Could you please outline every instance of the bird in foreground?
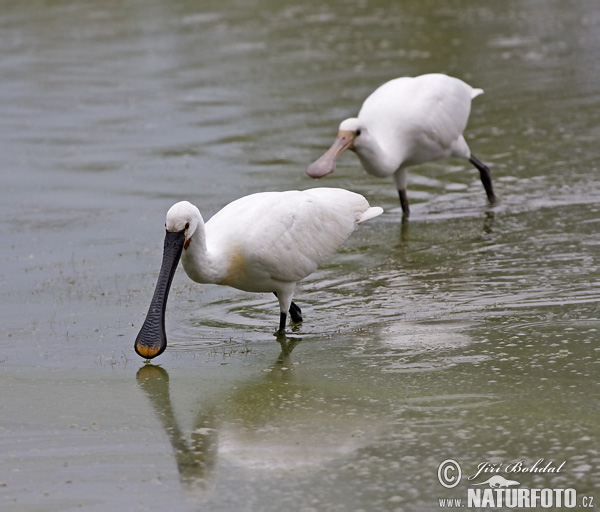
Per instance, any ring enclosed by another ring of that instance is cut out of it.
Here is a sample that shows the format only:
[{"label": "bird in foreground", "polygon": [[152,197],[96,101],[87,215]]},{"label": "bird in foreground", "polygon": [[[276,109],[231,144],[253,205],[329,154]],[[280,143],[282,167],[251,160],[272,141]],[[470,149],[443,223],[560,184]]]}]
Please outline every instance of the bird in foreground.
[{"label": "bird in foreground", "polygon": [[279,333],[285,332],[288,310],[293,322],[302,322],[301,310],[292,300],[297,282],[312,273],[344,243],[358,225],[381,214],[384,209],[370,206],[363,196],[346,190],[334,188],[316,188],[303,191],[267,192],[254,194],[241,198],[227,205],[205,223],[197,207],[186,201],[176,203],[167,211],[163,259],[154,294],[144,323],[135,341],[134,350],[144,358],[151,359],[161,354],[167,346],[164,320],[168,293],[180,258],[187,274],[194,282],[225,285],[249,292],[273,292],[279,301],[280,312]]},{"label": "bird in foreground", "polygon": [[497,200],[493,190],[490,169],[472,154],[462,134],[467,124],[471,107],[471,100],[483,92],[458,79],[442,74],[428,74],[415,77],[402,77],[387,82],[374,91],[364,102],[357,117],[344,120],[340,125],[336,140],[327,152],[307,168],[306,173],[313,178],[320,178],[334,171],[337,157],[348,148],[358,155],[365,172],[378,177],[394,176],[404,216],[408,217],[410,212],[407,195],[407,167],[447,157],[459,157],[468,159],[479,171],[489,202],[493,205]]}]

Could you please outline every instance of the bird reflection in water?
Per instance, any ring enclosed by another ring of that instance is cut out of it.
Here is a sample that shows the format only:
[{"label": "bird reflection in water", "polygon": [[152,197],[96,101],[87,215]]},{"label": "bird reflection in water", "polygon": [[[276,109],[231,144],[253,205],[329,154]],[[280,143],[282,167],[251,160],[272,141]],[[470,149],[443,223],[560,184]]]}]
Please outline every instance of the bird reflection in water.
[{"label": "bird reflection in water", "polygon": [[495,217],[495,212],[490,210],[487,210],[485,216],[483,228],[484,235],[491,235],[494,233]]},{"label": "bird reflection in water", "polygon": [[[484,238],[490,238],[495,234],[496,214],[492,209],[487,209],[483,218],[483,227],[481,237]],[[410,224],[407,217],[403,217],[400,226],[399,238],[397,246],[399,248],[407,244],[411,241],[410,234]]]},{"label": "bird reflection in water", "polygon": [[[147,396],[170,441],[177,466],[181,483],[185,490],[191,492],[205,489],[211,472],[216,467],[218,452],[218,444],[217,413],[211,408],[199,411],[189,441],[177,422],[171,402],[168,372],[162,367],[150,364],[146,364],[137,371],[136,379],[140,387]],[[271,367],[270,375],[275,378],[279,373],[288,377],[291,373],[287,371],[276,372],[275,370],[288,370],[292,368],[291,353],[299,342],[299,338],[288,339],[285,335],[279,335],[277,339],[281,347],[281,352],[276,361]]]},{"label": "bird reflection in water", "polygon": [[167,371],[161,367],[150,364],[146,364],[138,370],[136,377],[138,383],[147,396],[169,439],[172,446],[181,482],[184,488],[188,489],[203,488],[209,473],[215,465],[217,457],[217,431],[214,427],[215,418],[213,414],[200,411],[194,423],[194,428],[188,441],[184,433],[180,428],[174,414],[171,402],[169,386],[169,376]]}]

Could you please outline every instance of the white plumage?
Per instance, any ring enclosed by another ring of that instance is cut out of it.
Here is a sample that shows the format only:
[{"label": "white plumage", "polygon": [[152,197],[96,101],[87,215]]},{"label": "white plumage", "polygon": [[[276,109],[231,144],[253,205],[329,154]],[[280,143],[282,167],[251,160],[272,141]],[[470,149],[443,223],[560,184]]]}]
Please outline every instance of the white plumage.
[{"label": "white plumage", "polygon": [[171,280],[180,257],[187,275],[196,282],[226,285],[249,292],[272,292],[276,294],[280,305],[280,331],[284,331],[288,310],[294,321],[301,321],[301,310],[292,301],[297,282],[312,273],[346,241],[357,225],[381,214],[383,209],[371,206],[363,196],[346,190],[333,188],[317,188],[304,191],[268,192],[253,194],[234,201],[226,206],[205,223],[197,207],[186,201],[178,202],[170,208],[167,214],[164,258],[155,294],[145,322],[136,341],[135,350],[144,357],[150,358],[160,354],[166,346],[166,335],[161,342],[161,329],[164,337],[164,310]]},{"label": "white plumage", "polygon": [[469,117],[472,99],[484,91],[470,86],[461,80],[441,74],[428,74],[413,78],[405,77],[394,79],[382,85],[366,99],[357,117],[344,120],[340,125],[337,139],[324,155],[308,167],[307,174],[316,179],[334,171],[336,159],[346,148],[356,152],[365,171],[377,177],[394,176],[404,213],[408,216],[409,210],[406,189],[407,182],[406,167],[448,157],[467,158],[478,169],[490,203],[496,201],[488,168],[472,155],[463,135]]},{"label": "white plumage", "polygon": [[345,242],[358,224],[383,212],[382,208],[371,208],[364,197],[346,190],[330,188],[320,188],[304,191],[266,192],[246,196],[227,205],[204,224],[198,208],[186,202],[177,203],[167,213],[167,230],[176,231],[190,221],[190,245],[182,254],[183,267],[190,278],[196,282],[222,284],[250,292],[277,292],[283,313],[287,312],[296,282],[311,274]]}]

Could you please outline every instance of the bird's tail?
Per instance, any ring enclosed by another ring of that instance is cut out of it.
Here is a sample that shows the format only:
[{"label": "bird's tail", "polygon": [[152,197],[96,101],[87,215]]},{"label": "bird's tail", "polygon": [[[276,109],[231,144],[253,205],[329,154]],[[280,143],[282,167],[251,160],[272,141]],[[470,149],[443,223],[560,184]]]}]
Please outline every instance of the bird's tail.
[{"label": "bird's tail", "polygon": [[379,207],[370,207],[364,212],[358,220],[357,223],[360,224],[378,216],[382,214],[383,212],[383,208]]},{"label": "bird's tail", "polygon": [[483,89],[477,88],[473,88],[471,92],[471,99],[472,99],[484,93]]}]

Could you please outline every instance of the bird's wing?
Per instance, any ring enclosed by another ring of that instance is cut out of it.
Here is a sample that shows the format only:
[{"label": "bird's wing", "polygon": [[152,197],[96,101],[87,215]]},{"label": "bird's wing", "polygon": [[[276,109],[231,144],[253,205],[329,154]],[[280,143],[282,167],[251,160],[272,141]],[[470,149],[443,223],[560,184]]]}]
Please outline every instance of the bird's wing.
[{"label": "bird's wing", "polygon": [[460,138],[467,124],[471,108],[472,88],[461,80],[443,75],[429,75],[428,87],[423,87],[418,94],[416,104],[421,106],[423,127],[429,137],[443,148],[450,148],[455,141]]},{"label": "bird's wing", "polygon": [[462,134],[466,126],[470,112],[473,89],[467,84],[458,79],[440,74],[430,74],[412,78],[404,77],[389,81],[378,88],[364,103],[358,117],[365,121],[384,146],[400,148],[406,162],[415,163],[449,155],[448,153]]},{"label": "bird's wing", "polygon": [[282,281],[298,281],[313,272],[343,244],[353,231],[357,223],[369,208],[368,202],[360,195],[340,189],[319,188],[306,191],[270,192],[250,195],[230,203],[207,222],[207,245],[232,246],[243,253],[247,267],[262,275],[268,274],[271,279]]}]

